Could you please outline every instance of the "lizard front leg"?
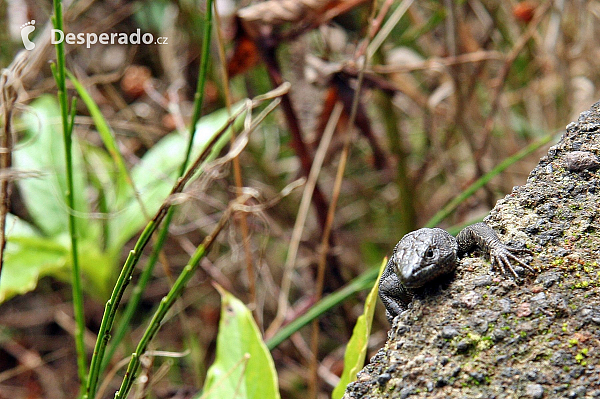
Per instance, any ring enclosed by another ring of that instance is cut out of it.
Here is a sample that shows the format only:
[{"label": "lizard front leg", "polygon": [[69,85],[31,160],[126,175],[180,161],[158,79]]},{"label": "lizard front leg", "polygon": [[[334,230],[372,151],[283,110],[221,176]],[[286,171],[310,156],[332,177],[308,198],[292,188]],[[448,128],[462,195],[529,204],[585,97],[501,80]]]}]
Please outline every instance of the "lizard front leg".
[{"label": "lizard front leg", "polygon": [[469,252],[474,248],[478,247],[488,256],[493,267],[497,267],[505,275],[508,269],[516,279],[518,276],[511,264],[511,260],[516,262],[530,272],[534,273],[535,271],[518,257],[513,253],[531,253],[531,250],[511,247],[502,243],[491,227],[484,222],[480,222],[472,225],[465,228],[458,234],[457,239],[459,247],[459,256]]},{"label": "lizard front leg", "polygon": [[392,273],[382,277],[379,284],[379,295],[386,309],[386,316],[391,325],[394,318],[407,308],[407,305],[412,301],[412,296],[401,283],[396,274]]}]

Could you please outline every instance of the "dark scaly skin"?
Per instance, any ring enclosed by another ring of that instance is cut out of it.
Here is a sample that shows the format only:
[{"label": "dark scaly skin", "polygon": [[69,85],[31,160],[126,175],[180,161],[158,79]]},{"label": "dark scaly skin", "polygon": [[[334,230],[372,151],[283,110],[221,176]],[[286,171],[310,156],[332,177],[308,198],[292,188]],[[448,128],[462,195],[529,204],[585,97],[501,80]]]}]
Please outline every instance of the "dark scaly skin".
[{"label": "dark scaly skin", "polygon": [[513,260],[532,273],[533,269],[512,253],[519,252],[529,252],[528,250],[510,247],[503,244],[495,233],[486,223],[480,222],[464,228],[455,238],[443,229],[435,228],[423,228],[407,234],[396,245],[379,282],[379,295],[386,309],[386,315],[391,324],[393,318],[405,310],[412,299],[412,292],[416,289],[422,287],[439,276],[452,272],[456,267],[460,258],[478,248],[489,258],[493,267],[498,267],[504,275],[509,270],[514,277],[519,277],[509,262]]}]

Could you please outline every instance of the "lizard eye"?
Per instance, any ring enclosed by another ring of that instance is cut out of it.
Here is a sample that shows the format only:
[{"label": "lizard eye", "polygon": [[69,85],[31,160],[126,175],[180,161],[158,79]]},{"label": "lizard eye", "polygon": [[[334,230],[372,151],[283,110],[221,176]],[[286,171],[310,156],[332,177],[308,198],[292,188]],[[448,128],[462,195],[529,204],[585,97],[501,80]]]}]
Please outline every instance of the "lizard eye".
[{"label": "lizard eye", "polygon": [[430,248],[426,250],[425,256],[428,258],[430,258],[434,256],[434,252],[433,249]]}]

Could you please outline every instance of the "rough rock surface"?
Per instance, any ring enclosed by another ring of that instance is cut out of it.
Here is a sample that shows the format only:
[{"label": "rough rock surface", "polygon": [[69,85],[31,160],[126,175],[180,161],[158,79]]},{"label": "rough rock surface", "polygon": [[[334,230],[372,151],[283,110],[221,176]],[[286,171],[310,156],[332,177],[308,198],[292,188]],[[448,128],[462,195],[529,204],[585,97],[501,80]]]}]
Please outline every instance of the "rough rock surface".
[{"label": "rough rock surface", "polygon": [[535,253],[524,258],[539,271],[534,275],[525,275],[523,281],[515,282],[491,270],[488,262],[475,256],[462,260],[455,275],[427,294],[415,299],[408,310],[395,319],[386,344],[358,375],[358,379],[347,387],[344,399],[376,398],[600,398],[600,235],[600,175],[598,171],[600,150],[600,102],[580,115],[578,122],[571,123],[558,144],[552,147],[531,173],[525,185],[514,188],[512,193],[499,201],[486,220],[506,243],[517,246],[525,244]]}]

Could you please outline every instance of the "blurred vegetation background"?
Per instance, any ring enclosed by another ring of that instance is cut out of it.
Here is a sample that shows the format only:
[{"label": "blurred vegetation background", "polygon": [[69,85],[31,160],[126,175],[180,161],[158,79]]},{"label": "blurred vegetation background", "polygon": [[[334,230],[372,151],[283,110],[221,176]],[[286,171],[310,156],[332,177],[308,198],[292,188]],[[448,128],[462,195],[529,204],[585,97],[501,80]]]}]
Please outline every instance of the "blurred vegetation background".
[{"label": "blurred vegetation background", "polygon": [[[229,204],[241,192],[249,195],[245,212],[234,212],[151,346],[185,356],[157,357],[141,368],[148,378],[140,391],[160,398],[186,397],[198,391],[214,358],[220,303],[215,281],[248,305],[266,340],[312,308],[316,302],[380,263],[404,233],[426,225],[433,216],[500,163],[509,166],[434,222],[447,229],[480,220],[514,186],[524,183],[530,170],[565,126],[600,97],[599,2],[589,1],[494,1],[488,0],[442,1],[286,0],[261,2],[217,0],[204,100],[201,123],[207,134],[216,131],[227,119],[227,108],[245,98],[260,95],[287,81],[292,85],[278,109],[261,124],[235,162],[193,181],[180,198],[166,244],[132,321],[109,369],[122,376],[121,360],[132,351],[154,310],[198,244],[212,231]],[[110,290],[141,229],[169,192],[181,161],[199,73],[206,3],[193,0],[167,1],[83,0],[65,3],[65,28],[70,33],[148,33],[166,39],[166,44],[66,44],[67,69],[76,76],[106,120],[147,214],[140,210],[134,192],[128,193],[123,173],[116,168],[89,108],[82,100],[77,102],[74,132],[76,147],[77,220],[90,239],[82,247],[87,349],[91,352]],[[48,61],[56,59],[50,40],[52,5],[50,1],[11,0],[0,3],[0,67],[19,72],[18,79],[2,82],[15,90],[13,171],[6,259],[0,290],[0,397],[57,398],[75,396],[78,388],[69,270],[65,204],[59,200],[65,173],[53,145],[60,139],[56,89]],[[312,376],[311,328],[303,327],[272,350],[283,398],[328,397],[340,376],[345,348],[367,293],[350,296],[318,318],[317,379]],[[294,233],[305,188],[286,189],[292,182],[308,176],[329,119],[340,109],[340,120],[325,153],[303,228]],[[382,307],[376,311],[369,347],[373,354],[384,343],[388,326]],[[22,49],[22,26],[34,19],[36,29],[28,36],[37,45],[31,52]],[[104,377],[107,398],[118,388],[120,378]],[[537,151],[517,160],[510,157],[532,145]],[[339,188],[335,183],[339,165],[348,156]],[[151,251],[147,248],[134,276],[134,283]],[[79,96],[69,82],[69,96]]]}]

